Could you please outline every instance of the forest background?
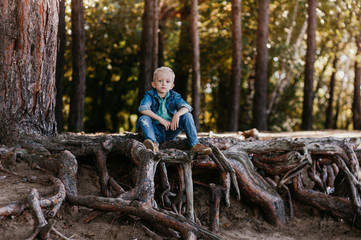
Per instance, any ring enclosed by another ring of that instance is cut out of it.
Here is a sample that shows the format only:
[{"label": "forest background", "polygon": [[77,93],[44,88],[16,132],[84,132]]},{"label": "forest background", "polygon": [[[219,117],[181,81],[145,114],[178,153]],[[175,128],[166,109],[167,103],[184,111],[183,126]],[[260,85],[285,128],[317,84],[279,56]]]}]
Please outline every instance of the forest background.
[{"label": "forest background", "polygon": [[[264,131],[291,131],[317,129],[358,129],[361,121],[355,117],[360,106],[360,62],[361,47],[356,45],[360,42],[361,32],[360,22],[361,2],[349,0],[290,1],[288,0],[268,1],[245,0],[241,2],[241,73],[239,77],[239,97],[238,104],[233,103],[232,66],[234,49],[232,41],[232,29],[235,25],[232,18],[232,5],[236,1],[202,0],[197,3],[199,44],[200,86],[200,115],[194,119],[200,123],[199,131],[209,131],[222,132],[232,130],[245,130],[255,127]],[[192,56],[191,1],[145,0],[95,0],[73,1],[67,0],[64,5],[65,13],[64,80],[64,88],[58,88],[58,95],[63,98],[62,119],[57,116],[58,131],[112,132],[135,131],[135,126],[139,101],[147,87],[142,80],[142,38],[148,20],[146,16],[150,1],[158,5],[158,60],[158,66],[164,65],[172,68],[176,75],[175,88],[189,103],[194,104],[192,92]],[[83,9],[85,37],[85,66],[84,125],[81,129],[71,128],[68,123],[71,106],[71,95],[74,90],[74,64],[72,60],[75,31],[72,28],[72,7],[70,2],[80,2]],[[306,71],[306,57],[309,47],[309,2],[316,2],[315,14],[316,24],[314,41],[315,45],[311,73]],[[257,68],[257,51],[266,57],[266,68]],[[262,71],[266,73],[265,87],[259,91],[257,82]],[[260,51],[262,32],[262,26],[266,26],[265,52]],[[304,100],[306,95],[311,96],[311,112],[305,113]],[[229,117],[234,111],[232,105],[238,105],[237,124],[231,122]],[[309,127],[302,124],[303,114],[311,115],[312,120]],[[307,74],[311,74],[311,87],[306,94],[305,81]],[[260,125],[256,118],[261,118],[266,124]],[[260,115],[259,106],[265,112]]]}]

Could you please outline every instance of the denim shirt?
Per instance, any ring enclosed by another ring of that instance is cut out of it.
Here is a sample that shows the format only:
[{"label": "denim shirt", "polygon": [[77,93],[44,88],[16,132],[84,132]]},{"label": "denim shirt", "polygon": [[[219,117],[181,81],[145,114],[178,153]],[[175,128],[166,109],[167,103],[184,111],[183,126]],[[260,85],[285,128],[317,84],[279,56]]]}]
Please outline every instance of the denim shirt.
[{"label": "denim shirt", "polygon": [[[173,115],[183,107],[186,107],[191,113],[192,109],[192,108],[187,102],[182,99],[180,94],[172,90],[169,91],[169,96],[166,101],[166,107],[169,114],[173,117]],[[150,110],[154,112],[155,113],[157,113],[160,106],[158,93],[157,92],[155,88],[151,90],[146,92],[144,97],[141,102],[139,108],[138,106],[138,111],[141,112],[145,110]]]}]

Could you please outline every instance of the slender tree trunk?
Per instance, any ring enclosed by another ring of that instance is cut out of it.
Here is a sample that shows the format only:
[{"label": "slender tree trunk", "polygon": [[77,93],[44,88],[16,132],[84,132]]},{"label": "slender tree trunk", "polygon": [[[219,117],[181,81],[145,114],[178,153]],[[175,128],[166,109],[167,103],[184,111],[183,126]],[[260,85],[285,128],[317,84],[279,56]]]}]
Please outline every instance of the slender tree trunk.
[{"label": "slender tree trunk", "polygon": [[165,42],[165,38],[163,33],[162,30],[161,26],[160,25],[160,30],[158,36],[159,47],[158,52],[158,66],[164,66],[164,54]]},{"label": "slender tree trunk", "polygon": [[158,62],[159,44],[159,33],[158,35],[159,29],[159,11],[158,0],[154,0],[154,21],[153,32],[154,30],[153,36],[154,40],[153,41],[153,48],[152,65],[153,65],[152,69],[153,73],[157,67],[158,69]]},{"label": "slender tree trunk", "polygon": [[[333,108],[334,94],[335,84],[336,80],[335,78],[336,74],[336,70],[338,61],[338,59],[337,55],[335,55],[332,66],[333,66],[333,71],[330,78],[330,89],[329,94],[330,96],[328,100],[328,105],[326,113],[326,117],[325,128],[327,129],[331,129],[332,127]],[[338,50],[338,47],[336,47],[336,49],[335,53],[337,54]]]},{"label": "slender tree trunk", "polygon": [[63,101],[64,75],[64,71],[65,61],[64,57],[65,51],[65,41],[66,37],[65,30],[65,0],[59,0],[59,14],[58,37],[58,46],[56,66],[56,103],[55,116],[57,123],[57,129],[60,134],[63,130],[63,117],[62,113],[63,107]]},{"label": "slender tree trunk", "polygon": [[198,0],[191,0],[191,24],[192,46],[192,65],[192,89],[193,111],[193,115],[196,128],[199,132],[200,128],[200,123],[199,119],[200,113],[200,85],[201,80],[200,71],[200,57],[199,44],[198,21]]},{"label": "slender tree trunk", "polygon": [[249,129],[250,125],[251,125],[252,115],[252,106],[254,95],[254,91],[255,71],[254,66],[251,71],[251,73],[248,79],[247,90],[245,94],[244,103],[242,110],[241,116],[241,120],[242,119],[240,128],[243,129]]},{"label": "slender tree trunk", "polygon": [[240,103],[240,92],[241,70],[242,49],[241,20],[241,0],[232,0],[232,59],[232,63],[231,86],[231,101],[229,113],[229,118],[228,131],[238,131],[238,123]]},{"label": "slender tree trunk", "polygon": [[154,16],[155,0],[144,0],[144,10],[142,20],[142,30],[140,48],[140,63],[138,83],[138,90],[139,88],[138,97],[139,102],[143,98],[145,91],[150,90],[151,88],[151,84],[153,76],[153,66],[152,62],[153,56],[154,36],[153,38],[154,30]]},{"label": "slender tree trunk", "polygon": [[340,89],[338,93],[338,98],[337,96],[338,101],[336,102],[335,113],[333,124],[333,129],[337,129],[338,116],[339,116],[341,100],[341,95],[344,91],[347,85],[348,78],[345,76],[348,76],[348,72],[350,67],[350,64],[351,60],[349,56],[347,56],[346,62],[344,68],[344,76],[341,80],[341,85]]},{"label": "slender tree trunk", "polygon": [[[352,109],[353,117],[353,125],[355,130],[361,130],[361,102],[360,91],[361,71],[361,64],[357,57],[355,63],[355,69],[354,88],[354,92]],[[357,56],[361,55],[361,32],[356,38],[357,52]]]},{"label": "slender tree trunk", "polygon": [[0,127],[0,142],[10,144],[16,142],[25,141],[23,137],[35,135],[56,135],[55,109],[55,70],[57,47],[58,15],[59,8],[58,1],[54,0],[44,1],[37,1],[33,0],[25,1],[18,1],[2,0],[0,3],[0,116],[1,120]]},{"label": "slender tree trunk", "polygon": [[316,32],[317,18],[316,12],[317,4],[317,0],[308,0],[308,17],[307,40],[307,44],[306,61],[305,72],[304,95],[303,103],[302,122],[302,130],[312,130],[312,126],[313,118],[312,114],[313,110],[313,91],[314,65],[315,60],[316,40],[315,36]]},{"label": "slender tree trunk", "polygon": [[190,5],[188,0],[186,0],[183,7],[180,12],[181,14],[181,29],[179,43],[175,61],[174,66],[174,70],[176,74],[176,82],[174,90],[181,94],[184,99],[187,99],[188,93],[189,72],[192,67],[191,63],[192,55],[191,57],[192,51],[192,44],[191,46],[192,41],[190,33],[191,32],[190,23]]},{"label": "slender tree trunk", "polygon": [[70,104],[69,123],[69,131],[78,132],[83,131],[84,126],[83,122],[84,112],[85,88],[86,71],[85,52],[85,39],[84,16],[84,6],[82,0],[72,0],[71,4],[72,38],[72,54],[73,59],[72,88],[71,100]]},{"label": "slender tree trunk", "polygon": [[259,18],[257,36],[257,47],[256,66],[255,85],[254,106],[253,117],[254,125],[257,129],[261,130],[267,130],[267,74],[268,66],[267,68],[268,60],[268,48],[267,48],[269,25],[269,0],[264,0],[259,2]]}]

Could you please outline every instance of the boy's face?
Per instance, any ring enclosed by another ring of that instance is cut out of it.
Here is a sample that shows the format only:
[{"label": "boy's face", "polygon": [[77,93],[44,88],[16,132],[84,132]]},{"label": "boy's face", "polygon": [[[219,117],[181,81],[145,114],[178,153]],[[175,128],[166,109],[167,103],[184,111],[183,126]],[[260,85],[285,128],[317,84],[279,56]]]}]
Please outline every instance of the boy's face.
[{"label": "boy's face", "polygon": [[159,72],[158,74],[157,72],[156,78],[153,80],[152,85],[157,91],[160,97],[164,98],[169,91],[174,87],[173,79],[171,74],[166,72]]}]

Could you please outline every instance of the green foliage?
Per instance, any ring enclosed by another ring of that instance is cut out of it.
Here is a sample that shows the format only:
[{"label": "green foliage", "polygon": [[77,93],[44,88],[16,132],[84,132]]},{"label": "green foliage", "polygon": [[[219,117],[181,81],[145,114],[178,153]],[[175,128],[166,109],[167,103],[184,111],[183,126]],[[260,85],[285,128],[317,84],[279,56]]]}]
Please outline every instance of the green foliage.
[{"label": "green foliage", "polygon": [[[104,131],[109,132],[134,131],[137,112],[137,81],[139,62],[140,40],[142,24],[143,0],[89,0],[85,2],[86,36],[86,57],[87,71],[86,88],[85,131],[90,132]],[[336,84],[335,95],[339,105],[334,102],[334,115],[338,109],[339,116],[337,124],[338,128],[351,128],[352,116],[351,109],[353,90],[353,71],[356,52],[354,37],[360,33],[360,5],[359,1],[319,0],[317,12],[318,17],[316,38],[317,44],[314,81],[314,129],[324,128],[325,115],[329,96],[329,83],[332,72],[336,71]],[[307,0],[292,1],[281,0],[270,2],[268,74],[269,78],[268,91],[268,101],[284,73],[288,73],[290,77],[280,96],[280,101],[275,107],[274,113],[268,117],[269,131],[287,131],[300,130],[301,122],[303,94],[304,67],[306,47],[306,35],[299,36],[307,16]],[[201,131],[222,131],[226,129],[230,88],[232,56],[231,42],[232,40],[231,1],[207,0],[199,4],[199,25],[201,60]],[[252,89],[251,80],[254,76],[254,70],[256,49],[256,35],[258,24],[258,0],[242,1],[242,69],[240,111],[240,130],[252,128],[252,108],[249,104],[249,94]],[[190,49],[191,42],[179,42],[181,27],[180,11],[184,5],[185,0],[163,2],[163,10],[173,6],[175,14],[161,22],[166,44],[164,54],[166,65],[179,70],[179,64],[191,66],[191,53],[177,50],[180,45],[184,49]],[[64,98],[64,111],[66,119],[69,100],[71,74],[70,1],[68,4],[66,21],[68,30],[66,58],[66,92]],[[340,59],[336,69],[332,69],[332,61],[336,55]],[[300,37],[301,45],[295,44]],[[187,100],[191,101],[189,89]]]}]

